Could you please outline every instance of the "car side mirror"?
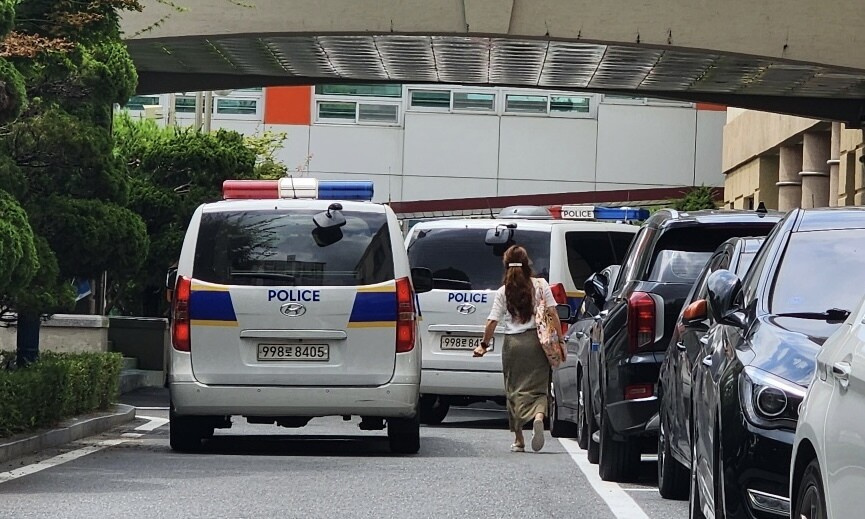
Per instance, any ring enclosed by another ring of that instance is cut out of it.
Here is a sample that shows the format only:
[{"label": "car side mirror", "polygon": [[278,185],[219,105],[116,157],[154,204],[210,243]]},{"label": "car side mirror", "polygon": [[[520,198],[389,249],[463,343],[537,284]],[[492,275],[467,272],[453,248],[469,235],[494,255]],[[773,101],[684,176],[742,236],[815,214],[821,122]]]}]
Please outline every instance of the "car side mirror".
[{"label": "car side mirror", "polygon": [[737,302],[741,294],[741,280],[734,274],[727,270],[718,270],[710,275],[707,282],[708,294],[708,309],[709,313],[715,321],[721,324],[733,326],[744,329],[746,325],[745,318]]},{"label": "car side mirror", "polygon": [[412,284],[416,293],[425,293],[433,290],[434,283],[431,269],[420,267],[416,267],[411,269]]},{"label": "car side mirror", "polygon": [[571,323],[573,319],[572,318],[573,313],[570,305],[564,304],[558,304],[556,307],[557,314],[560,321],[568,323]]},{"label": "car side mirror", "polygon": [[177,267],[172,267],[168,269],[165,282],[165,288],[169,290],[174,290],[176,286],[178,269]]},{"label": "car side mirror", "polygon": [[687,325],[705,320],[708,316],[707,301],[703,298],[698,300],[694,301],[685,308],[683,312],[683,318],[682,316],[683,323]]},{"label": "car side mirror", "polygon": [[605,275],[601,273],[594,273],[585,280],[584,287],[584,292],[592,299],[596,306],[600,307],[607,298],[608,290],[608,281]]}]

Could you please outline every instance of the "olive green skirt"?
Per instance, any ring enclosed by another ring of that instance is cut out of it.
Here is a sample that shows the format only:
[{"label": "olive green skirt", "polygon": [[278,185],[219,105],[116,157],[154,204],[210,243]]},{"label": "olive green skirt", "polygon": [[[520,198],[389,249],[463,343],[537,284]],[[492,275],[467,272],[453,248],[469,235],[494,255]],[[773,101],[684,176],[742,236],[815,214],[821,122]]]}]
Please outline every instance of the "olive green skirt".
[{"label": "olive green skirt", "polygon": [[537,413],[547,414],[551,372],[549,363],[541,346],[535,328],[522,333],[505,336],[502,354],[504,380],[510,431],[522,430],[525,424],[533,420]]}]

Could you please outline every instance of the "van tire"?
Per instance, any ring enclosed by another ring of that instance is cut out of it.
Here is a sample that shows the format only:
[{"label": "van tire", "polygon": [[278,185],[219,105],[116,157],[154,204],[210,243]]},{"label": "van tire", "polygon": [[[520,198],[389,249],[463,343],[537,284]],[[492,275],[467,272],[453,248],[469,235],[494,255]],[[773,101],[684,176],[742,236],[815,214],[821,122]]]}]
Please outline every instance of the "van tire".
[{"label": "van tire", "polygon": [[412,418],[389,418],[387,421],[387,433],[391,452],[397,454],[416,454],[420,448],[420,425],[419,414]]},{"label": "van tire", "polygon": [[183,416],[177,415],[172,408],[169,412],[169,434],[170,446],[172,450],[182,452],[194,452],[200,450],[202,445],[202,440],[213,436],[213,427],[208,425],[202,417]]},{"label": "van tire", "polygon": [[438,395],[421,395],[419,404],[420,416],[420,422],[426,425],[438,425],[442,423],[449,411],[450,404],[445,398]]},{"label": "van tire", "polygon": [[634,442],[615,440],[606,413],[601,412],[600,437],[599,475],[603,481],[623,482],[633,480],[638,473],[640,458],[640,452]]}]

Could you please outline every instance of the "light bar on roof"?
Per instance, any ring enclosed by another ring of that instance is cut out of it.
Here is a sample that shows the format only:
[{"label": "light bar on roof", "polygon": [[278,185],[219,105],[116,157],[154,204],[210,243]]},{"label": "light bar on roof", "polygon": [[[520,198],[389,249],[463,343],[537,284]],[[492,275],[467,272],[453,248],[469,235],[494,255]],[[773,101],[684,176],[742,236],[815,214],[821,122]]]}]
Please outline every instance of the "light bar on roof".
[{"label": "light bar on roof", "polygon": [[226,180],[223,184],[223,196],[224,200],[243,199],[306,199],[371,201],[374,193],[374,185],[372,181],[319,181],[318,179],[306,177],[296,178],[285,177],[277,180]]}]

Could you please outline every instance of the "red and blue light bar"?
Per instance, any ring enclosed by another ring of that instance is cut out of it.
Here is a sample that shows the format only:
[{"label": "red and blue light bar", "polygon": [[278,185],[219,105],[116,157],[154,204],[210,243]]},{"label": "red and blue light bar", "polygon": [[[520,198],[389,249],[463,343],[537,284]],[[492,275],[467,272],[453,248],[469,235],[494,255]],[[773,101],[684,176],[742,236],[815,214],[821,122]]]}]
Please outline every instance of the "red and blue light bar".
[{"label": "red and blue light bar", "polygon": [[223,198],[227,200],[250,199],[303,199],[371,201],[374,193],[374,185],[372,181],[358,181],[340,180],[320,181],[314,178],[305,177],[297,178],[286,177],[276,180],[226,180],[223,184]]}]

